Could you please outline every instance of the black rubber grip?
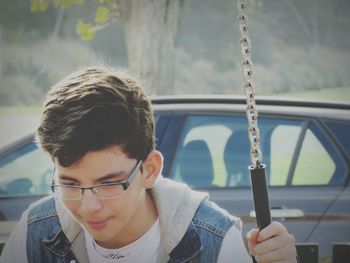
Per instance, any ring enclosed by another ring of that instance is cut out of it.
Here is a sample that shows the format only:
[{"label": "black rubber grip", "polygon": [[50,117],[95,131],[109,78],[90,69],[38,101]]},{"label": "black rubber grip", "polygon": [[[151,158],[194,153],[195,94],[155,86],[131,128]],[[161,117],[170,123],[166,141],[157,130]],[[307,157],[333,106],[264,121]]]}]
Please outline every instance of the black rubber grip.
[{"label": "black rubber grip", "polygon": [[251,184],[254,202],[254,205],[256,216],[257,225],[260,230],[268,226],[271,222],[271,218],[270,207],[266,177],[266,172],[265,165],[261,165],[261,167],[254,168],[250,165],[249,169],[251,177]]},{"label": "black rubber grip", "polygon": [[[268,226],[271,222],[271,216],[269,198],[268,194],[268,190],[266,176],[266,172],[265,165],[260,165],[262,166],[253,169],[253,166],[249,166],[249,170],[251,178],[251,185],[253,196],[254,202],[254,206],[256,217],[257,225],[260,230]],[[254,263],[256,263],[255,257],[252,257]]]}]

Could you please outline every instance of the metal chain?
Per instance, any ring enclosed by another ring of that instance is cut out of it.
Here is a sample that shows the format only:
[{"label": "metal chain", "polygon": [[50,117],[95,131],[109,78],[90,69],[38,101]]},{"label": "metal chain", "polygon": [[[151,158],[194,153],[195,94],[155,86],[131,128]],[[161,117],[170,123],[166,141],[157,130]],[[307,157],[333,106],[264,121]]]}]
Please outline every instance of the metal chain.
[{"label": "metal chain", "polygon": [[242,68],[244,79],[244,89],[246,97],[247,104],[246,113],[248,121],[248,136],[250,143],[250,156],[253,167],[254,168],[260,167],[262,164],[262,154],[260,146],[260,132],[257,121],[258,113],[256,108],[255,99],[255,88],[253,80],[253,75],[251,55],[251,44],[248,32],[248,22],[247,15],[244,14],[244,10],[246,9],[247,5],[247,0],[238,0],[238,8],[239,14],[237,19],[239,27],[240,35],[240,44],[242,56]]}]

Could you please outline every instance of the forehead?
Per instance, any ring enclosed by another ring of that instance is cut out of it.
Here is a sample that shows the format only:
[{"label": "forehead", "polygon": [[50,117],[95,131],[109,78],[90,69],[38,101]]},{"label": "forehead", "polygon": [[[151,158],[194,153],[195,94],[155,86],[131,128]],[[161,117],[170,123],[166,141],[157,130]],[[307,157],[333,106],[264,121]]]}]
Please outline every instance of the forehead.
[{"label": "forehead", "polygon": [[112,173],[121,174],[128,171],[131,168],[135,162],[135,160],[128,157],[122,150],[120,146],[117,145],[101,150],[89,152],[82,157],[81,159],[70,166],[66,167],[61,166],[55,158],[56,173],[59,177],[63,175],[74,178],[81,181],[88,179],[94,180]]}]

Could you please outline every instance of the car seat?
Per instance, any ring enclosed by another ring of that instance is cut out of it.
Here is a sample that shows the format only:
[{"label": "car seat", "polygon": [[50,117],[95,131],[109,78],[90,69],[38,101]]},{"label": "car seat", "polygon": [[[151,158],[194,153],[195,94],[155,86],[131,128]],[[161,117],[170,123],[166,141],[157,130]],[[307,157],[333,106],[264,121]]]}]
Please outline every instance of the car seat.
[{"label": "car seat", "polygon": [[179,169],[182,180],[192,187],[199,188],[207,188],[216,187],[213,183],[214,176],[213,163],[209,148],[207,144],[204,140],[192,140],[185,145],[182,149],[179,156]]},{"label": "car seat", "polygon": [[227,174],[227,178],[226,183],[227,186],[246,186],[250,185],[250,177],[248,167],[250,164],[250,143],[248,139],[248,134],[246,130],[238,130],[231,135],[227,141],[224,151],[224,161]]}]

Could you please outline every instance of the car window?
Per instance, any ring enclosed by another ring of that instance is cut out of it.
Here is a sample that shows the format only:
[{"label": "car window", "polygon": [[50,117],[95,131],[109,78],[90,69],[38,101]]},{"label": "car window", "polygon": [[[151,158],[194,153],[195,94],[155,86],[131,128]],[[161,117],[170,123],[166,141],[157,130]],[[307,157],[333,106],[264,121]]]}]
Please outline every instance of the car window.
[{"label": "car window", "polygon": [[[233,122],[232,117],[196,116],[189,116],[186,121],[176,149],[173,165],[170,170],[170,177],[176,180],[186,182],[192,187],[200,187],[204,188],[213,187],[223,187],[227,185],[228,176],[226,170],[225,162],[223,157],[226,144],[233,131],[243,129],[246,125],[246,120],[242,117],[236,117]],[[248,140],[247,133],[246,140]]]},{"label": "car window", "polygon": [[302,129],[301,122],[299,125],[283,124],[278,125],[272,130],[271,139],[271,151],[270,158],[269,185],[275,186],[279,186],[286,185],[290,169],[291,169],[293,155],[296,149],[296,146]]},{"label": "car window", "polygon": [[[250,179],[248,168],[250,164],[250,146],[247,131],[247,121],[245,116],[213,116],[193,115],[187,117],[176,148],[169,174],[170,178],[188,183],[193,188],[239,187],[250,187]],[[269,186],[330,185],[336,185],[344,182],[346,175],[346,167],[343,159],[321,131],[318,126],[305,120],[285,119],[260,116],[259,123],[261,135],[260,143],[263,155],[263,161],[267,166],[267,177]]]},{"label": "car window", "polygon": [[8,155],[0,159],[0,197],[31,195],[39,195],[51,193],[50,187],[52,175],[52,165],[49,156],[40,151],[35,144],[32,142],[20,148]]},{"label": "car window", "polygon": [[346,153],[348,157],[349,159],[350,157],[350,138],[349,134],[350,128],[350,123],[346,123],[342,121],[326,121],[326,123],[331,130],[334,134],[340,145]]},{"label": "car window", "polygon": [[329,183],[334,173],[336,168],[335,163],[330,155],[315,135],[311,130],[307,130],[301,149],[296,167],[295,174],[293,178],[292,185],[324,185]]},{"label": "car window", "polygon": [[292,185],[339,185],[343,184],[347,176],[348,170],[346,162],[340,152],[325,134],[319,128],[314,122],[311,122],[306,131],[297,160],[295,171],[292,181]]}]

